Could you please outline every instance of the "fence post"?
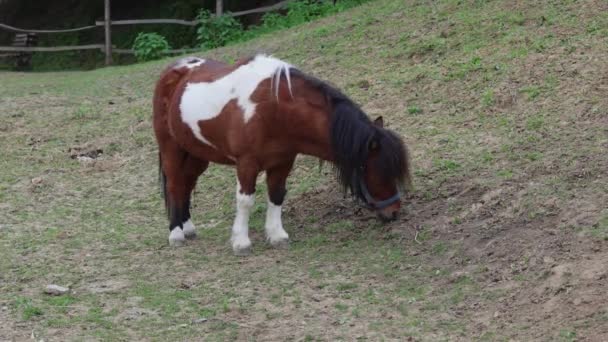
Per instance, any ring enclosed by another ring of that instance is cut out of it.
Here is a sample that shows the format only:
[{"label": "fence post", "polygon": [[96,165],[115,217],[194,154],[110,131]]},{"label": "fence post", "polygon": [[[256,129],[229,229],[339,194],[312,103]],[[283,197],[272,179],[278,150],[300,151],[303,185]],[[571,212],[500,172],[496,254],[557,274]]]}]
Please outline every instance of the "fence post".
[{"label": "fence post", "polygon": [[223,0],[216,0],[216,16],[220,17],[223,13]]},{"label": "fence post", "polygon": [[111,34],[111,30],[110,7],[110,0],[104,0],[104,10],[105,42],[105,65],[112,65],[112,55]]}]

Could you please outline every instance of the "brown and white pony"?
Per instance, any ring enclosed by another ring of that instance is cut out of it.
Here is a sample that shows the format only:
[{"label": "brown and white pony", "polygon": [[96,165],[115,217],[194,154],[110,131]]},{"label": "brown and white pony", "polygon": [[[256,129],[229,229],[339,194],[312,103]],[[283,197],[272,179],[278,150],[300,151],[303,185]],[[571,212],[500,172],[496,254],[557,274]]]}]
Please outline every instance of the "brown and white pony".
[{"label": "brown and white pony", "polygon": [[339,182],[384,220],[395,220],[400,209],[399,189],[411,184],[407,151],[403,142],[395,133],[383,128],[383,121],[381,117],[372,122],[357,105],[339,91],[324,82],[305,74],[284,61],[263,54],[229,65],[214,60],[191,57],[183,58],[165,69],[157,83],[154,95],[154,127],[159,149],[162,186],[170,222],[169,244],[175,246],[183,245],[186,239],[194,237],[195,232],[190,213],[190,197],[198,178],[206,169],[210,162],[236,166],[237,180],[236,203],[237,214],[232,229],[231,244],[236,255],[245,255],[251,252],[251,242],[248,236],[248,224],[250,212],[254,204],[256,179],[260,172],[265,171],[268,190],[268,202],[265,229],[268,242],[275,247],[285,247],[288,243],[288,235],[282,227],[281,208],[286,193],[285,182],[299,153],[314,156],[334,164]]}]

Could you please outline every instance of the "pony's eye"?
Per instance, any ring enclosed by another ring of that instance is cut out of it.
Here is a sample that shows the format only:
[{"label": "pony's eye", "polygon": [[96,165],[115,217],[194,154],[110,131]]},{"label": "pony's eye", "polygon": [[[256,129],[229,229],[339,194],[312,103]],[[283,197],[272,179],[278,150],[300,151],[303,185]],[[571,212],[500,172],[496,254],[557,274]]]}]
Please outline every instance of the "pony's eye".
[{"label": "pony's eye", "polygon": [[369,148],[370,151],[373,151],[379,149],[380,146],[379,145],[378,141],[374,140],[373,139],[370,143]]}]

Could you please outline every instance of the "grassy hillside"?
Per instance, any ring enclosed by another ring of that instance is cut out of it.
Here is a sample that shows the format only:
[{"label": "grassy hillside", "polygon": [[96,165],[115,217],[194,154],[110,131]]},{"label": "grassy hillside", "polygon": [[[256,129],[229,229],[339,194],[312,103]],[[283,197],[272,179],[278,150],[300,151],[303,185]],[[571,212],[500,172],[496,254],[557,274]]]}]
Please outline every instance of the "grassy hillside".
[{"label": "grassy hillside", "polygon": [[[378,0],[330,18],[210,53],[212,57],[228,61],[258,51],[267,51],[341,87],[372,116],[383,115],[388,126],[402,134],[412,151],[416,191],[409,195],[401,221],[380,226],[372,215],[341,196],[328,167],[319,173],[315,159],[301,157],[290,180],[284,220],[293,242],[289,251],[272,250],[263,242],[264,184],[260,183],[252,227],[253,255],[244,259],[233,256],[228,241],[234,210],[234,171],[213,165],[201,180],[192,206],[200,238],[179,249],[168,248],[166,222],[157,185],[157,153],[150,122],[152,88],[159,72],[170,60],[94,71],[38,74],[0,73],[0,322],[0,340],[277,340],[313,341],[318,340],[484,340],[599,341],[608,339],[608,67],[608,7],[605,1]],[[55,297],[42,294],[47,283],[71,287],[70,295]]]}]

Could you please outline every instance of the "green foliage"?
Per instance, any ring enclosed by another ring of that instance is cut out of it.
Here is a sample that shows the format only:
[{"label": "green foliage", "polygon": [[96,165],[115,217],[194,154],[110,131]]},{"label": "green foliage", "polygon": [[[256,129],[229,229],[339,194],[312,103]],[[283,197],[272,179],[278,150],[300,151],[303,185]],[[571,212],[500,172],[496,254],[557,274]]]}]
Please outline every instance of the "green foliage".
[{"label": "green foliage", "polygon": [[560,341],[569,341],[567,342],[573,341],[577,341],[576,335],[577,335],[575,331],[566,329],[562,329],[559,334]]},{"label": "green foliage", "polygon": [[241,37],[243,30],[243,26],[238,20],[231,16],[225,15],[219,17],[215,16],[209,11],[205,9],[202,9],[197,16],[197,20],[202,20],[197,29],[196,38],[201,47],[207,49],[211,49],[223,46],[232,41],[236,41]]},{"label": "green foliage", "polygon": [[444,159],[438,159],[440,160],[435,160],[434,163],[437,168],[442,171],[446,171],[451,172],[449,171],[454,171],[460,168],[461,166],[460,164],[452,160]]},{"label": "green foliage", "polygon": [[170,46],[166,39],[162,36],[156,33],[139,33],[134,42],[132,49],[135,51],[135,55],[138,61],[148,61],[158,59],[162,57],[165,51],[170,50]]},{"label": "green foliage", "polygon": [[528,118],[526,121],[526,128],[531,131],[537,131],[541,129],[542,128],[544,124],[544,120],[543,116],[539,114]]},{"label": "green foliage", "polygon": [[[315,19],[337,13],[369,1],[370,0],[340,0],[335,6],[330,2],[307,0],[298,0],[288,4],[285,15],[275,12],[264,14],[260,25],[244,28],[239,19],[229,16],[216,17],[207,10],[201,10],[196,19],[203,19],[203,23],[195,27],[160,24],[125,26],[112,32],[112,44],[119,48],[131,48],[136,51],[136,56],[125,54],[113,54],[113,61],[115,65],[132,63],[136,61],[147,61],[162,57],[162,51],[171,48],[190,48],[194,46],[200,46],[205,49],[217,48],[228,44],[252,39],[264,34],[300,25]],[[104,65],[104,55],[97,50],[46,53],[48,52],[37,52],[33,54],[32,65],[36,71],[42,71],[76,69],[92,69]],[[156,6],[140,6],[134,13],[135,17],[154,18],[179,18],[188,19],[202,4],[194,0],[185,0],[168,3],[160,3]],[[45,35],[39,37],[39,46],[53,46],[76,45],[100,41],[96,32],[85,32]],[[79,9],[81,14],[74,18],[71,10],[63,9],[64,16],[77,27],[87,25],[96,18],[95,7],[88,6],[86,2],[80,2]],[[12,64],[0,59],[0,69],[12,69]],[[209,6],[208,2],[202,2],[203,6]],[[145,39],[138,45],[138,39]],[[145,34],[147,38],[139,38]]]},{"label": "green foliage", "polygon": [[291,25],[295,25],[310,21],[321,16],[337,12],[333,5],[328,2],[304,1],[296,1],[288,4],[288,12],[285,17]]},{"label": "green foliage", "polygon": [[539,87],[537,86],[526,86],[528,87],[523,87],[520,91],[523,93],[527,94],[528,101],[529,100],[533,100],[540,95],[541,91]]},{"label": "green foliage", "polygon": [[219,47],[233,42],[249,40],[264,34],[300,25],[315,19],[343,11],[361,4],[370,0],[343,0],[334,5],[329,2],[322,2],[307,0],[290,2],[287,7],[287,12],[285,16],[275,12],[266,13],[262,18],[262,24],[258,26],[253,26],[245,31],[242,26],[235,18],[228,16],[216,17],[206,10],[201,10],[197,19],[203,20],[197,31],[197,40],[202,47],[207,49]]},{"label": "green foliage", "polygon": [[483,93],[482,98],[482,104],[486,107],[492,106],[495,102],[493,89],[488,89]]},{"label": "green foliage", "polygon": [[[33,53],[31,63],[34,70],[39,71],[62,70],[73,68],[76,65],[83,69],[91,69],[95,67],[96,63],[103,64],[103,54],[96,50],[84,50],[81,51],[43,52],[37,52]],[[63,33],[59,34],[39,35],[38,42],[38,46],[69,46],[83,44],[81,39],[78,33]]]},{"label": "green foliage", "polygon": [[513,177],[513,171],[511,170],[504,169],[499,171],[498,170],[497,175],[500,177],[506,179],[512,179]]},{"label": "green foliage", "polygon": [[22,297],[17,297],[13,302],[14,307],[21,311],[22,319],[27,320],[35,316],[39,316],[43,315],[43,310],[38,307],[34,306],[30,298]]},{"label": "green foliage", "polygon": [[421,56],[432,53],[436,53],[441,55],[445,52],[447,47],[447,43],[446,39],[439,37],[431,37],[427,39],[422,39],[419,41],[414,43],[407,48],[407,53],[409,57],[417,55]]},{"label": "green foliage", "polygon": [[369,0],[343,0],[334,5],[329,2],[324,2],[305,0],[303,1],[295,1],[288,4],[286,15],[281,15],[273,12],[265,14],[262,19],[262,25],[249,30],[255,35],[274,31],[299,25],[318,18],[340,12],[361,4]]},{"label": "green foliage", "polygon": [[422,111],[418,106],[414,105],[407,107],[408,114],[413,115],[420,114]]}]

